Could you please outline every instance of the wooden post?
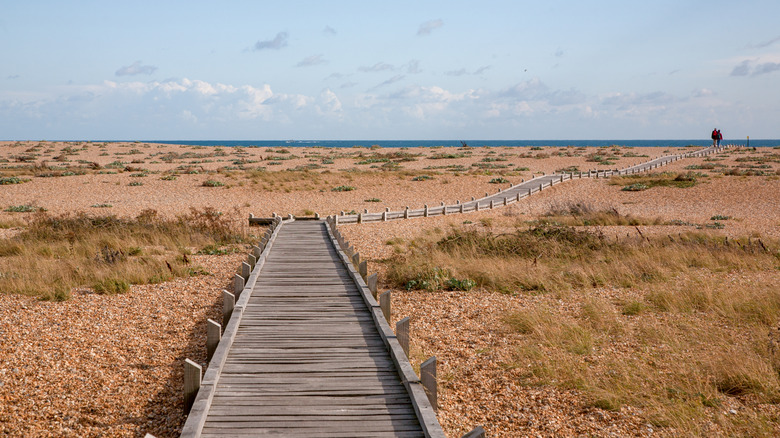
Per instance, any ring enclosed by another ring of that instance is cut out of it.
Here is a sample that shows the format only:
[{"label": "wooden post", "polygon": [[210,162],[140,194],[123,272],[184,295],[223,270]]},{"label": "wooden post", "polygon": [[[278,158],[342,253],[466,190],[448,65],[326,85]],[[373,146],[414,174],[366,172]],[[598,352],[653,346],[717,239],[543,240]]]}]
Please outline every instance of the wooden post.
[{"label": "wooden post", "polygon": [[258,246],[256,245],[252,247],[253,255],[254,255],[256,260],[259,259],[262,253],[262,249]]},{"label": "wooden post", "polygon": [[485,431],[483,427],[481,426],[477,426],[469,432],[462,436],[461,438],[485,438]]},{"label": "wooden post", "polygon": [[223,308],[222,312],[223,314],[223,318],[222,327],[226,327],[229,321],[235,306],[235,302],[236,300],[235,295],[223,289]]},{"label": "wooden post", "polygon": [[367,277],[366,282],[369,289],[373,296],[374,296],[375,299],[377,295],[377,283],[378,277],[376,273],[373,274]]},{"label": "wooden post", "polygon": [[447,215],[447,206],[445,205],[446,206],[442,206],[442,213],[443,215]]},{"label": "wooden post", "polygon": [[389,323],[391,319],[391,291],[388,290],[380,295],[380,306],[385,317]]},{"label": "wooden post", "polygon": [[211,362],[210,361],[220,341],[221,337],[221,325],[211,319],[207,319],[207,361]]},{"label": "wooden post", "polygon": [[333,228],[337,227],[339,224],[339,216],[335,216],[334,214],[333,219]]},{"label": "wooden post", "polygon": [[234,277],[234,293],[237,300],[240,296],[242,291],[245,285],[245,281],[243,277],[239,274],[235,274]]},{"label": "wooden post", "polygon": [[475,211],[480,211],[480,205],[478,201],[475,204]]},{"label": "wooden post", "polygon": [[516,200],[518,203],[521,199],[521,195],[519,191],[516,196]]},{"label": "wooden post", "polygon": [[410,317],[405,317],[396,324],[396,336],[398,341],[407,357],[409,357],[410,325]]},{"label": "wooden post", "polygon": [[420,370],[421,376],[420,376],[422,385],[435,412],[438,412],[437,393],[436,370],[436,357],[433,356],[421,364]]},{"label": "wooden post", "polygon": [[429,209],[427,204],[425,204],[424,207],[424,217],[429,217]]},{"label": "wooden post", "polygon": [[387,221],[387,211],[383,212],[382,213],[382,221]]},{"label": "wooden post", "polygon": [[241,276],[243,277],[244,281],[248,280],[249,277],[251,273],[251,267],[248,263],[244,262],[242,262],[241,269]]},{"label": "wooden post", "polygon": [[353,266],[356,268],[358,268],[360,263],[360,256],[359,251],[358,253],[354,253],[354,254],[352,257]]},{"label": "wooden post", "polygon": [[490,204],[490,209],[493,209],[495,204],[494,205],[494,200],[491,199]]},{"label": "wooden post", "polygon": [[185,415],[188,414],[194,402],[201,384],[202,372],[202,367],[189,359],[185,359],[184,370],[184,409]]},{"label": "wooden post", "polygon": [[358,269],[359,273],[364,280],[365,281],[367,277],[367,261],[363,261],[358,265]]},{"label": "wooden post", "polygon": [[357,221],[358,223],[362,223],[363,221],[363,215],[364,214],[360,213],[358,215]]},{"label": "wooden post", "polygon": [[464,204],[459,204],[459,213],[464,213]]},{"label": "wooden post", "polygon": [[530,196],[532,192],[532,190],[530,187],[528,190],[528,196]]},{"label": "wooden post", "polygon": [[409,217],[409,208],[410,207],[406,206],[404,211],[404,215],[403,217],[404,219],[408,219]]}]

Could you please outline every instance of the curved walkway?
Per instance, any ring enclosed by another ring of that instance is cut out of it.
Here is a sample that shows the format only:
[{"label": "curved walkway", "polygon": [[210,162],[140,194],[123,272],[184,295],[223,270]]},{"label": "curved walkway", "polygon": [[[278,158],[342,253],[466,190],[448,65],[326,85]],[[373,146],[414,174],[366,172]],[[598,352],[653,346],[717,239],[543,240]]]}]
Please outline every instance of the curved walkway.
[{"label": "curved walkway", "polygon": [[700,157],[720,152],[733,146],[723,146],[719,148],[711,147],[681,154],[664,156],[622,169],[543,175],[499,191],[493,195],[487,194],[482,198],[452,205],[426,206],[421,209],[407,209],[403,211],[367,212],[356,214],[335,216],[338,224],[344,224],[404,219],[471,212],[503,206],[517,201],[559,183],[574,179],[607,177],[615,175],[624,175],[650,171],[687,157]]}]

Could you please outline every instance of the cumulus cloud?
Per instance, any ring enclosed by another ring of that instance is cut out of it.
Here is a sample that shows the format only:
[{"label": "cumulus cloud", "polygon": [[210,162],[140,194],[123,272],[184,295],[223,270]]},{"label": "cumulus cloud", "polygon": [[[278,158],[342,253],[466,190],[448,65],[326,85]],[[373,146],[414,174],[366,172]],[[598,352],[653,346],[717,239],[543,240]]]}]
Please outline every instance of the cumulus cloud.
[{"label": "cumulus cloud", "polygon": [[734,68],[730,74],[732,76],[755,76],[772,73],[780,70],[780,62],[761,62],[748,60],[744,60]]},{"label": "cumulus cloud", "polygon": [[256,51],[267,49],[273,49],[278,50],[282,48],[287,46],[288,34],[287,32],[278,32],[274,39],[262,41],[257,41],[254,45],[253,50]]},{"label": "cumulus cloud", "polygon": [[132,64],[128,66],[124,66],[118,69],[115,73],[116,76],[130,76],[143,74],[147,75],[151,75],[157,70],[157,66],[147,65],[142,65],[142,61],[137,61]]},{"label": "cumulus cloud", "polygon": [[316,55],[312,55],[305,58],[296,64],[296,67],[301,67],[314,66],[323,64],[327,64],[328,61],[323,58],[323,55],[320,54]]},{"label": "cumulus cloud", "polygon": [[753,70],[753,75],[757,75],[771,73],[780,70],[780,63],[770,62],[765,62],[767,63],[762,63],[755,66]]},{"label": "cumulus cloud", "polygon": [[379,72],[391,70],[394,70],[394,67],[391,65],[383,62],[379,62],[371,66],[362,66],[358,68],[359,71],[364,72]]},{"label": "cumulus cloud", "polygon": [[418,36],[429,35],[435,30],[443,26],[444,22],[440,19],[435,19],[437,20],[432,20],[422,23],[419,27],[417,34]]},{"label": "cumulus cloud", "polygon": [[746,61],[748,60],[742,62],[736,66],[734,68],[730,74],[732,76],[747,76],[750,72],[750,61]]},{"label": "cumulus cloud", "polygon": [[692,94],[693,97],[698,98],[715,96],[716,94],[714,91],[706,88],[701,88],[703,89],[694,90]]}]

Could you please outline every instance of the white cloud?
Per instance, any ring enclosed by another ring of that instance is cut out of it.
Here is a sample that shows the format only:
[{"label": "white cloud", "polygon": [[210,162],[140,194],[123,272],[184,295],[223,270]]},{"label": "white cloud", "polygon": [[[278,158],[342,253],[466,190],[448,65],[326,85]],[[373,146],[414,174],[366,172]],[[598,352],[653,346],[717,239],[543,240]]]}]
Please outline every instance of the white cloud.
[{"label": "white cloud", "polygon": [[371,66],[362,66],[358,68],[359,71],[364,72],[379,72],[393,70],[395,68],[391,65],[383,62],[379,62]]},{"label": "white cloud", "polygon": [[287,32],[278,32],[274,39],[262,41],[257,41],[254,45],[253,50],[256,51],[267,49],[271,49],[278,50],[282,48],[287,46],[288,34]]},{"label": "white cloud", "polygon": [[151,75],[157,70],[157,66],[147,65],[142,65],[142,61],[137,61],[132,64],[128,66],[124,66],[118,69],[115,73],[116,76],[130,76],[143,74],[147,75]]},{"label": "white cloud", "polygon": [[323,55],[320,54],[316,55],[312,55],[305,58],[296,64],[296,67],[303,67],[314,66],[318,65],[327,64],[328,61],[323,58]]},{"label": "white cloud", "polygon": [[422,23],[418,29],[417,35],[420,36],[426,35],[430,35],[432,31],[439,28],[443,26],[444,22],[440,19],[435,19],[437,20],[432,20]]},{"label": "white cloud", "polygon": [[322,32],[322,33],[326,35],[334,36],[338,33],[337,32],[335,29],[330,26],[328,26],[326,25]]}]

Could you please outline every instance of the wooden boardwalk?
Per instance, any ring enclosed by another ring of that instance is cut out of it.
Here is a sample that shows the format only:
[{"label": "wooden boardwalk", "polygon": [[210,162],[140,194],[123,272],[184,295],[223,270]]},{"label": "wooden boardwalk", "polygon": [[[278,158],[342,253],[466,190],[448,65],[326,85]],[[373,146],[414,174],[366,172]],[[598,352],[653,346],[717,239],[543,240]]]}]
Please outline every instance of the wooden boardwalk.
[{"label": "wooden boardwalk", "polygon": [[[242,294],[239,323],[234,332],[227,352],[219,367],[218,380],[208,395],[199,394],[186,425],[183,436],[215,437],[245,435],[257,436],[272,435],[292,437],[422,437],[426,435],[411,397],[360,290],[330,239],[325,223],[321,221],[292,221],[280,226],[249,295],[247,289]],[[204,396],[210,398],[207,409],[202,409]],[[436,432],[437,422],[429,436],[444,436]]]},{"label": "wooden boardwalk", "polygon": [[626,175],[650,171],[679,160],[690,157],[700,157],[722,151],[732,146],[722,146],[718,148],[711,147],[691,152],[660,157],[624,169],[604,170],[585,172],[562,173],[543,175],[517,184],[493,194],[485,194],[484,197],[456,204],[431,206],[420,209],[409,209],[405,211],[393,211],[338,215],[338,223],[343,224],[382,221],[471,212],[488,209],[513,203],[551,186],[570,180],[586,178],[601,178],[616,175]]}]

